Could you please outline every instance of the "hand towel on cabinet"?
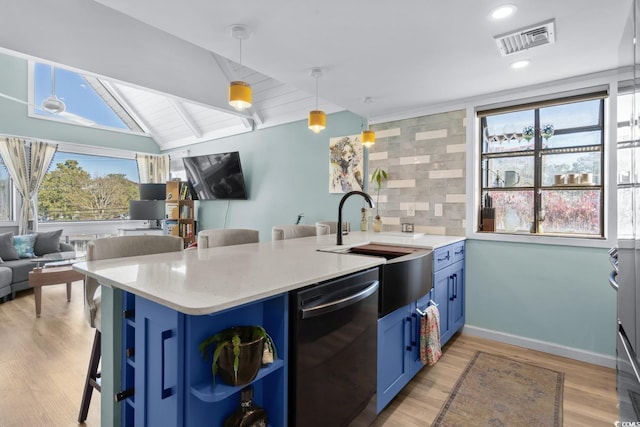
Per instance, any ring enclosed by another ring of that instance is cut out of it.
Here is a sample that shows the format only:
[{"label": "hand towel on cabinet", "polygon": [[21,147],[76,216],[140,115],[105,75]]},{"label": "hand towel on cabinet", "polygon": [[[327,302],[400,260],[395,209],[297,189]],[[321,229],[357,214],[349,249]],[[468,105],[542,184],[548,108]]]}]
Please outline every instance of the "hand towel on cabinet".
[{"label": "hand towel on cabinet", "polygon": [[434,304],[427,307],[425,315],[421,319],[420,344],[420,355],[422,363],[426,365],[432,365],[436,363],[441,356],[440,329],[439,310]]}]

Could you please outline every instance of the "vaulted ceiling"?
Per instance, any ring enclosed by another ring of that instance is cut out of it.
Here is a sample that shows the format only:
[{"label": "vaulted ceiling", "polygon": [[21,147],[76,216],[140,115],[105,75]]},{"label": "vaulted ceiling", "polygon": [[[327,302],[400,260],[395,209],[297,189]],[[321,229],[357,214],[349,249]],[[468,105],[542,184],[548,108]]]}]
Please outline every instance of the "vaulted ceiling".
[{"label": "vaulted ceiling", "polygon": [[[309,76],[310,67],[323,67],[324,74],[318,81],[321,109],[329,113],[346,109],[362,116],[370,115],[372,122],[418,115],[496,93],[624,67],[632,64],[631,52],[620,48],[631,11],[631,0],[565,0],[509,1],[518,8],[513,16],[497,22],[489,18],[490,11],[500,3],[495,0],[460,1],[388,0],[263,1],[157,0],[26,0],[3,2],[0,47],[12,52],[76,69],[105,80],[130,109],[163,150],[303,119],[315,107],[315,80]],[[503,57],[493,37],[529,28],[550,20],[554,22],[555,43],[532,48]],[[253,85],[254,108],[240,114],[226,103],[228,83],[239,78]],[[239,42],[229,34],[232,24],[247,24],[253,35],[242,43],[242,67],[239,63]],[[531,59],[530,66],[515,71],[508,66],[517,59]],[[373,97],[373,104],[364,105],[363,97]]]}]

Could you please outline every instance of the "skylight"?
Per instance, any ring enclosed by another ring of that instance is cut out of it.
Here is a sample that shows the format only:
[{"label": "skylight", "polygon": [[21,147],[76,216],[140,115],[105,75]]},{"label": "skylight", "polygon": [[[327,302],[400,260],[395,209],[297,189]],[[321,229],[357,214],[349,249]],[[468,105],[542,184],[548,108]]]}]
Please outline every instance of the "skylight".
[{"label": "skylight", "polygon": [[[98,79],[61,68],[55,68],[53,77],[50,65],[37,62],[34,62],[33,71],[33,112],[36,116],[40,116],[86,126],[95,126],[144,133],[142,129]],[[51,97],[53,93],[53,83],[55,83],[55,95],[64,105],[64,110],[60,112],[48,112],[43,109],[43,101]]]}]

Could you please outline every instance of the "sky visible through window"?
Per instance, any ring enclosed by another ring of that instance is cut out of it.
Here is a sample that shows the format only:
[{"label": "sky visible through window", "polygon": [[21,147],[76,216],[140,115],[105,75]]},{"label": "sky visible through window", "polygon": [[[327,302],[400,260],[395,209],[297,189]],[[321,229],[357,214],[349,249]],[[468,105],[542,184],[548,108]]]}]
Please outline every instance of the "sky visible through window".
[{"label": "sky visible through window", "polygon": [[50,167],[49,171],[55,170],[58,163],[63,163],[67,160],[77,160],[80,166],[93,177],[103,177],[109,174],[124,174],[130,181],[138,183],[139,181],[137,166],[137,162],[132,159],[126,159],[70,153],[57,151]]},{"label": "sky visible through window", "polygon": [[52,114],[45,111],[41,108],[42,102],[52,94],[51,66],[35,62],[34,67],[34,110],[36,114],[68,121],[74,124],[73,114],[89,120],[98,125],[119,129],[128,130],[127,126],[113,111],[94,90],[80,74],[60,68],[55,68],[55,95],[65,103],[65,114]]}]

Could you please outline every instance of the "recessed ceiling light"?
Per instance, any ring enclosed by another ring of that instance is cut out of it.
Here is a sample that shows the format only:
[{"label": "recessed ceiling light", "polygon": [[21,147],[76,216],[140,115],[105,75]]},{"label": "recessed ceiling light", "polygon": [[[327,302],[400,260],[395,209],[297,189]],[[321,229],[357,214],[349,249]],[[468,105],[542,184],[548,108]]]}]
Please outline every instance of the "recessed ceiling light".
[{"label": "recessed ceiling light", "polygon": [[492,10],[490,15],[494,20],[498,20],[503,19],[513,14],[517,10],[516,6],[512,5],[502,5]]},{"label": "recessed ceiling light", "polygon": [[526,67],[530,64],[530,60],[526,59],[522,59],[524,60],[521,60],[511,63],[510,66],[512,69],[520,69]]}]

